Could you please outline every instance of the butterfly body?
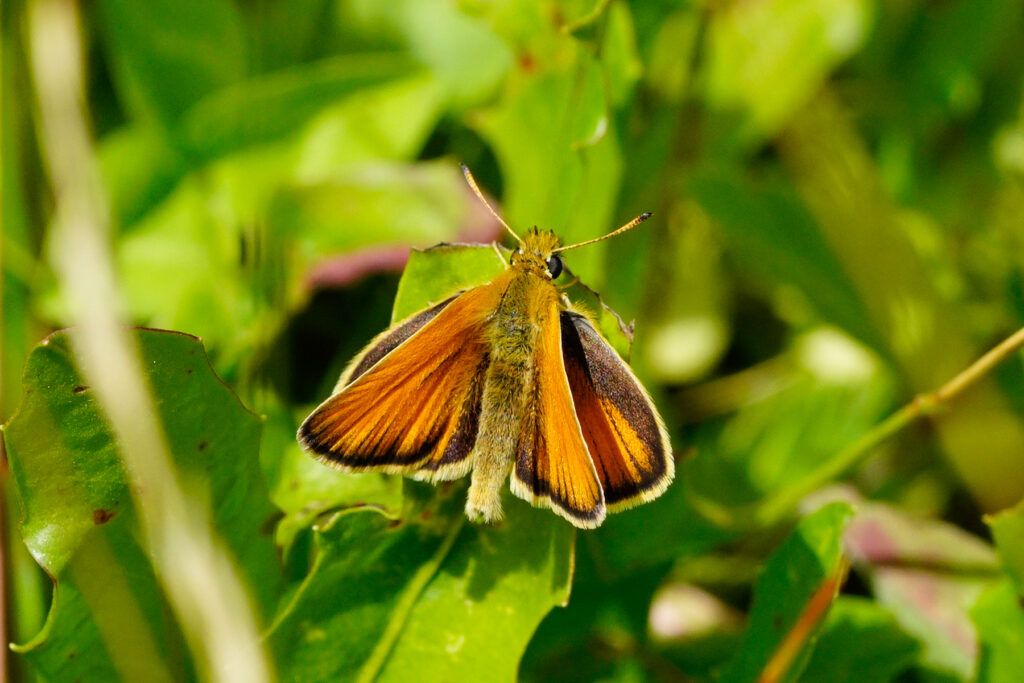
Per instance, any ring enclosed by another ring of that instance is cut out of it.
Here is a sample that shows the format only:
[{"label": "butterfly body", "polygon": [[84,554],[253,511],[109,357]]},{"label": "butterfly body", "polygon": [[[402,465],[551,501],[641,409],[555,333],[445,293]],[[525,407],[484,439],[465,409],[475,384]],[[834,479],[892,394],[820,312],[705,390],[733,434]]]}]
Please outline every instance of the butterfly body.
[{"label": "butterfly body", "polygon": [[489,522],[501,518],[500,490],[512,470],[521,428],[533,403],[528,400],[534,388],[536,372],[535,358],[538,335],[558,310],[558,292],[547,271],[544,251],[558,246],[551,233],[539,233],[527,241],[522,250],[514,255],[508,270],[489,285],[500,290],[499,304],[491,317],[487,334],[489,350],[479,430],[471,458],[474,463],[466,510],[469,518]]},{"label": "butterfly body", "polygon": [[558,239],[553,233],[534,229],[522,239],[506,270],[488,283],[469,289],[401,321],[374,340],[345,370],[333,394],[305,420],[298,433],[299,442],[326,463],[344,470],[398,473],[433,482],[460,478],[472,472],[465,513],[474,521],[493,522],[502,518],[501,489],[510,477],[512,493],[536,506],[547,507],[582,529],[600,526],[608,510],[622,509],[658,497],[673,478],[673,465],[666,431],[647,393],[585,315],[575,311],[553,282],[561,270]]}]

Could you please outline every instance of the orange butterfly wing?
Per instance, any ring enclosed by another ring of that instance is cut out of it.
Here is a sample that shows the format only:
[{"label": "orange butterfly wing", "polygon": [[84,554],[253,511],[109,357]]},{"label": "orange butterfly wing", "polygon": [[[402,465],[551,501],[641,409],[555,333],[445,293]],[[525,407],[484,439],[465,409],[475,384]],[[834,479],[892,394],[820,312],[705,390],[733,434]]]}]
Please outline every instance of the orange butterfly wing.
[{"label": "orange butterfly wing", "polygon": [[602,486],[609,509],[615,511],[654,499],[666,489],[675,474],[668,434],[651,400],[630,369],[593,327],[586,317],[572,311],[563,311],[560,316],[563,356],[576,413]]},{"label": "orange butterfly wing", "polygon": [[533,399],[523,424],[512,475],[511,486],[513,493],[536,506],[552,508],[554,512],[580,528],[593,528],[600,525],[606,514],[604,495],[577,418],[563,360],[557,298],[553,296],[545,305],[539,321],[540,329],[535,352]]},{"label": "orange butterfly wing", "polygon": [[306,419],[298,431],[299,442],[326,463],[350,471],[377,471],[408,474],[433,481],[463,477],[471,467],[469,456],[476,438],[488,352],[486,333],[487,322],[504,289],[501,277],[494,282],[467,291],[458,296],[415,315],[379,336],[346,370],[335,393]]}]

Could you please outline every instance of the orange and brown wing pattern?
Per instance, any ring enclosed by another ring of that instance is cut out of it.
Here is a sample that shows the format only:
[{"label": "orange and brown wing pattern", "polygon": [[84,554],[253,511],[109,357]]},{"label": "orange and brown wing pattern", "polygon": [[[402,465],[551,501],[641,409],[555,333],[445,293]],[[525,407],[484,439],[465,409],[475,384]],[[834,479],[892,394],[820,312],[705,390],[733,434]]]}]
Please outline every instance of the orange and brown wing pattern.
[{"label": "orange and brown wing pattern", "polygon": [[343,373],[340,390],[315,410],[299,428],[298,441],[328,464],[352,471],[378,471],[409,474],[428,480],[452,479],[465,475],[472,465],[468,458],[476,437],[488,351],[486,331],[490,315],[502,293],[501,280],[469,290],[454,299],[421,312],[382,335]]},{"label": "orange and brown wing pattern", "polygon": [[609,509],[614,511],[654,499],[666,489],[675,474],[668,435],[651,400],[629,368],[593,327],[586,317],[571,311],[562,311],[561,316],[562,351],[576,413],[602,486]]},{"label": "orange and brown wing pattern", "polygon": [[512,492],[534,505],[548,507],[577,527],[594,528],[600,525],[606,514],[604,495],[575,412],[563,360],[557,300],[552,298],[549,306],[542,317],[535,355],[533,395],[521,432],[511,482]]},{"label": "orange and brown wing pattern", "polygon": [[385,356],[431,321],[458,296],[458,294],[428,308],[418,312],[395,324],[380,334],[373,340],[347,365],[334,389],[333,393],[337,393],[372,367]]}]

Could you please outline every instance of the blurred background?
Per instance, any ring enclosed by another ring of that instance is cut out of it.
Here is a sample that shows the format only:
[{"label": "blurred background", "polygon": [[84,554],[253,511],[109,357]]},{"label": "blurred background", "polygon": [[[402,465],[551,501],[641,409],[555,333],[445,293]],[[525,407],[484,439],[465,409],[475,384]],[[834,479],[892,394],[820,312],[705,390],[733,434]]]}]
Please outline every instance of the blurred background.
[{"label": "blurred background", "polygon": [[[2,334],[0,422],[15,414],[28,353],[48,333],[76,321],[53,228],[59,195],[49,173],[34,51],[82,70],[84,120],[93,139],[122,319],[200,336],[216,372],[251,410],[265,416],[260,457],[271,500],[289,516],[308,501],[283,502],[285,474],[301,471],[305,487],[322,475],[292,442],[295,425],[331,388],[346,361],[387,324],[410,247],[502,239],[498,228],[464,185],[457,165],[464,161],[518,232],[538,224],[573,242],[603,234],[644,210],[655,217],[627,235],[568,254],[567,265],[636,329],[630,362],[652,393],[672,433],[680,476],[663,500],[614,517],[599,531],[578,537],[570,607],[550,612],[528,644],[518,675],[525,680],[671,680],[744,679],[736,658],[751,647],[758,578],[799,517],[830,499],[857,503],[857,515],[842,528],[852,570],[828,616],[813,620],[819,642],[784,679],[825,680],[966,680],[1021,663],[998,643],[1024,630],[1019,605],[993,598],[1006,580],[984,516],[1015,505],[1024,493],[1024,369],[1017,354],[928,420],[900,422],[889,440],[870,430],[916,395],[936,389],[1021,325],[1024,312],[1024,4],[1019,0],[656,0],[292,0],[102,0],[78,4],[81,63],[31,21],[32,4],[17,0],[2,5]],[[17,485],[5,474],[6,641],[24,643],[40,632],[51,588],[20,540]],[[8,669],[29,677],[20,654]]]}]

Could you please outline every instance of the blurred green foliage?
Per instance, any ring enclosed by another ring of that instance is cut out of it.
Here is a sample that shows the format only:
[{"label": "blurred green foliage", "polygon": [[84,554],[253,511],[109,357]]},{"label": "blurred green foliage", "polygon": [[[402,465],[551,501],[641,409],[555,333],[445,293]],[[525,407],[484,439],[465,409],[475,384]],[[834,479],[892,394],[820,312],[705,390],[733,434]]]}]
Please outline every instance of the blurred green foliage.
[{"label": "blurred green foliage", "polygon": [[[114,230],[111,240],[126,321],[196,336],[141,330],[137,336],[176,465],[209,506],[263,619],[266,644],[281,680],[751,680],[1017,681],[1023,665],[1024,368],[1018,353],[954,402],[848,462],[837,457],[901,405],[948,380],[1024,320],[1024,1],[820,0],[410,0],[98,1],[81,6],[90,121]],[[561,519],[508,497],[506,523],[489,529],[462,520],[463,482],[437,488],[383,475],[341,475],[314,462],[294,442],[295,426],[331,389],[346,361],[390,322],[500,271],[502,252],[490,246],[407,252],[438,243],[500,241],[500,229],[464,185],[457,164],[465,161],[517,231],[538,224],[573,242],[601,235],[646,209],[656,216],[630,234],[568,254],[567,266],[602,297],[575,289],[650,389],[671,429],[679,479],[659,501],[611,517],[598,531],[574,533]],[[0,419],[4,420],[4,587],[10,675],[20,679],[193,679],[197,671],[141,539],[117,448],[64,334],[43,338],[77,319],[54,267],[54,197],[43,160],[24,1],[2,4]],[[636,323],[633,348],[601,301]],[[817,492],[823,472],[844,482]]]}]

